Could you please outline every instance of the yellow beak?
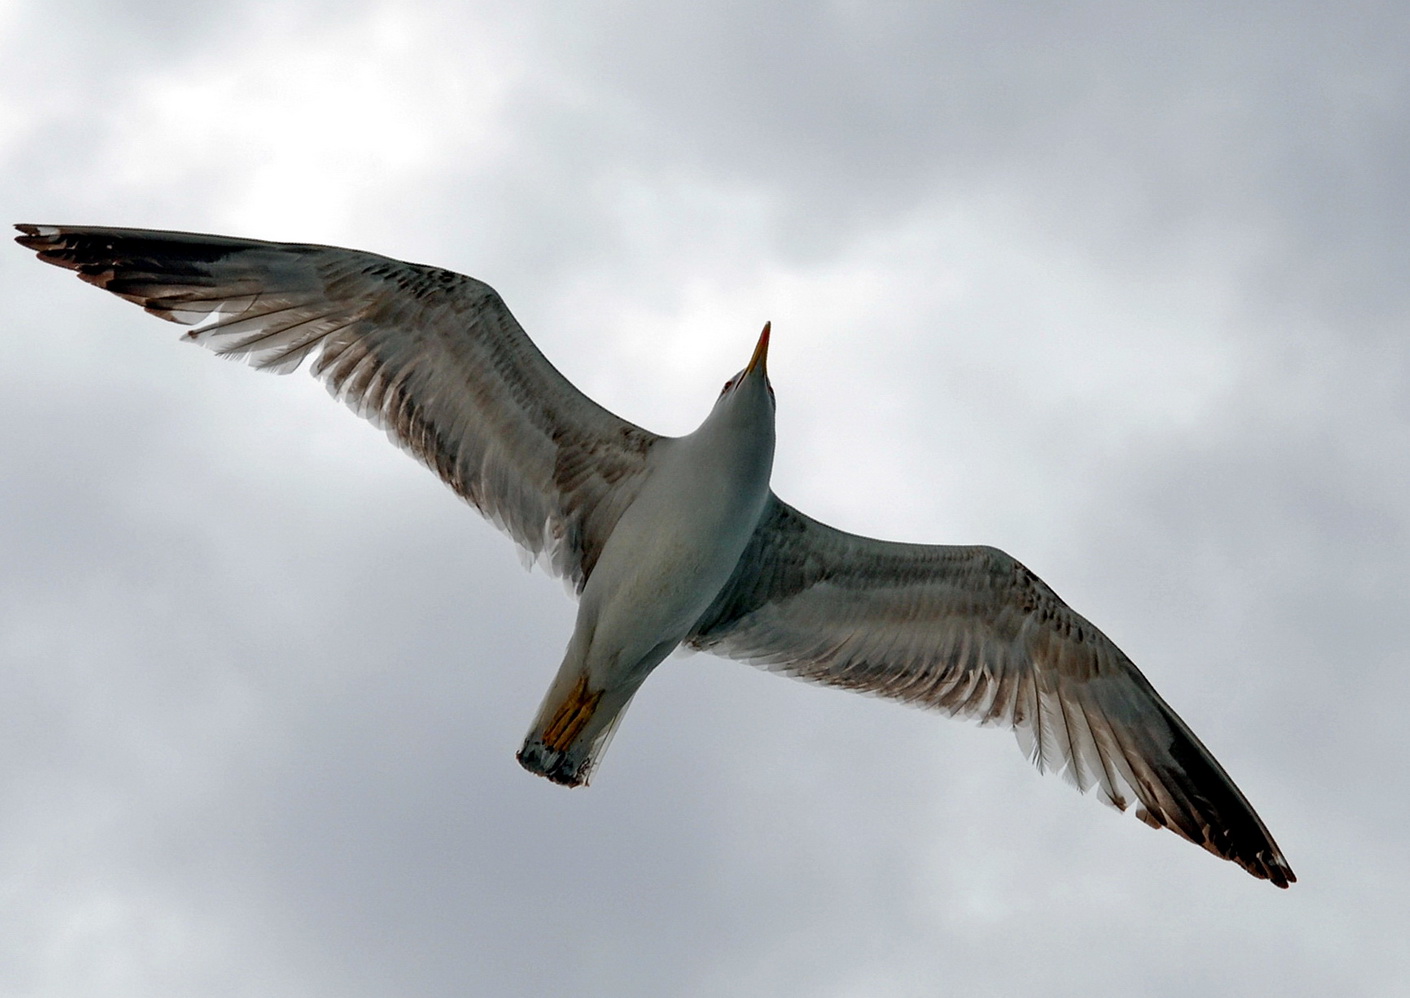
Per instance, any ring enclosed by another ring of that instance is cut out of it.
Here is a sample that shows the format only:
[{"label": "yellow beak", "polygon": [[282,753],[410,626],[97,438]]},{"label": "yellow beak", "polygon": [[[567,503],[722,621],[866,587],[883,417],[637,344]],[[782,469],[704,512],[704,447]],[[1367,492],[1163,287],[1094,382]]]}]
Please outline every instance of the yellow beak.
[{"label": "yellow beak", "polygon": [[756,366],[760,369],[760,372],[766,375],[766,361],[771,329],[771,322],[766,322],[751,358],[744,372],[746,375],[752,373]]}]

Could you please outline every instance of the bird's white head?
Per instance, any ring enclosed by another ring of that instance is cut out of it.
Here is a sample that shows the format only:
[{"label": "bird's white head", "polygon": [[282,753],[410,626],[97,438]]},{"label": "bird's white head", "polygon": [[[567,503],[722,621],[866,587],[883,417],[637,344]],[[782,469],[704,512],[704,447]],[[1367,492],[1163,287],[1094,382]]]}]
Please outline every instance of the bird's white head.
[{"label": "bird's white head", "polygon": [[767,400],[771,412],[775,404],[774,393],[768,378],[766,364],[772,323],[766,321],[748,365],[725,383],[716,404],[717,410],[729,400],[731,409],[747,398],[762,398]]},{"label": "bird's white head", "polygon": [[737,440],[733,445],[719,444],[727,451],[736,448],[751,452],[757,451],[766,465],[771,464],[774,439],[775,407],[774,393],[767,376],[766,364],[771,325],[766,323],[747,366],[725,383],[711,411],[696,432],[711,438],[722,437]]}]

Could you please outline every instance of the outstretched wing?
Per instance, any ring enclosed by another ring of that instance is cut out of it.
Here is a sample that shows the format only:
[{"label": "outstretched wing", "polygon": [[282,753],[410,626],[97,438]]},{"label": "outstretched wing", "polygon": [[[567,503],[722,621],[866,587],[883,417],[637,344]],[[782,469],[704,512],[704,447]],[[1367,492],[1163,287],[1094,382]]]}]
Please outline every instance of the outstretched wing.
[{"label": "outstretched wing", "polygon": [[818,683],[872,693],[1015,729],[1025,750],[1041,769],[1058,769],[1083,791],[1097,785],[1106,800],[1123,811],[1134,799],[1138,816],[1153,827],[1165,827],[1283,888],[1296,879],[1259,817],[1216,760],[1117,647],[1015,559],[994,548],[901,544],[853,535],[821,524],[773,497],[735,573],[697,625],[687,643]]},{"label": "outstretched wing", "polygon": [[339,398],[439,474],[454,490],[580,591],[614,525],[638,489],[656,436],[607,412],[572,386],[537,350],[492,287],[452,272],[345,249],[173,232],[74,226],[19,225],[18,242],[36,251],[41,260],[77,271],[80,277],[170,321],[196,326],[185,336],[227,357],[243,358],[259,368],[287,374],[312,358],[312,371]]}]

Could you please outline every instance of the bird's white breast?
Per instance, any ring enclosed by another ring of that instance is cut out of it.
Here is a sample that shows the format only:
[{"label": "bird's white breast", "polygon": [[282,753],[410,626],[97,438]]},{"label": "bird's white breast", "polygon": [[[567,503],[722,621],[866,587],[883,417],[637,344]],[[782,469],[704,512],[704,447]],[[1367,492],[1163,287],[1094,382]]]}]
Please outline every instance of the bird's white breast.
[{"label": "bird's white breast", "polygon": [[588,660],[589,672],[615,678],[664,642],[679,643],[731,575],[758,522],[768,496],[773,452],[772,426],[762,429],[726,420],[707,420],[695,434],[658,443],[649,478],[614,530],[583,593],[581,611],[592,620],[593,632]]}]

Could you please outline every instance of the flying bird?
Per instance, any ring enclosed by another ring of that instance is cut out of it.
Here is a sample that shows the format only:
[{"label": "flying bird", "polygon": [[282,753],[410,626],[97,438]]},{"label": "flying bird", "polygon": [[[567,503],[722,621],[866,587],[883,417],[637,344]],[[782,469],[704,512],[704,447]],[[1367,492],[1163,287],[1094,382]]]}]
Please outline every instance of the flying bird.
[{"label": "flying bird", "polygon": [[433,470],[458,494],[573,586],[579,597],[576,623],[562,663],[517,757],[525,769],[565,786],[585,785],[632,696],[655,667],[679,646],[712,651],[817,683],[866,692],[1013,729],[1031,760],[1157,827],[1165,827],[1283,888],[1296,878],[1257,814],[1217,761],[1118,647],[1017,560],[992,547],[895,543],[854,535],[820,523],[779,499],[769,488],[775,443],[775,399],[766,368],[771,329],[766,323],[746,367],[728,380],[700,428],[682,437],[660,436],[620,418],[577,391],[538,351],[492,287],[457,273],[342,248],[152,230],[24,224],[17,241],[53,263],[165,320],[192,326],[185,338],[264,370],[290,373],[306,362],[333,394]]}]

